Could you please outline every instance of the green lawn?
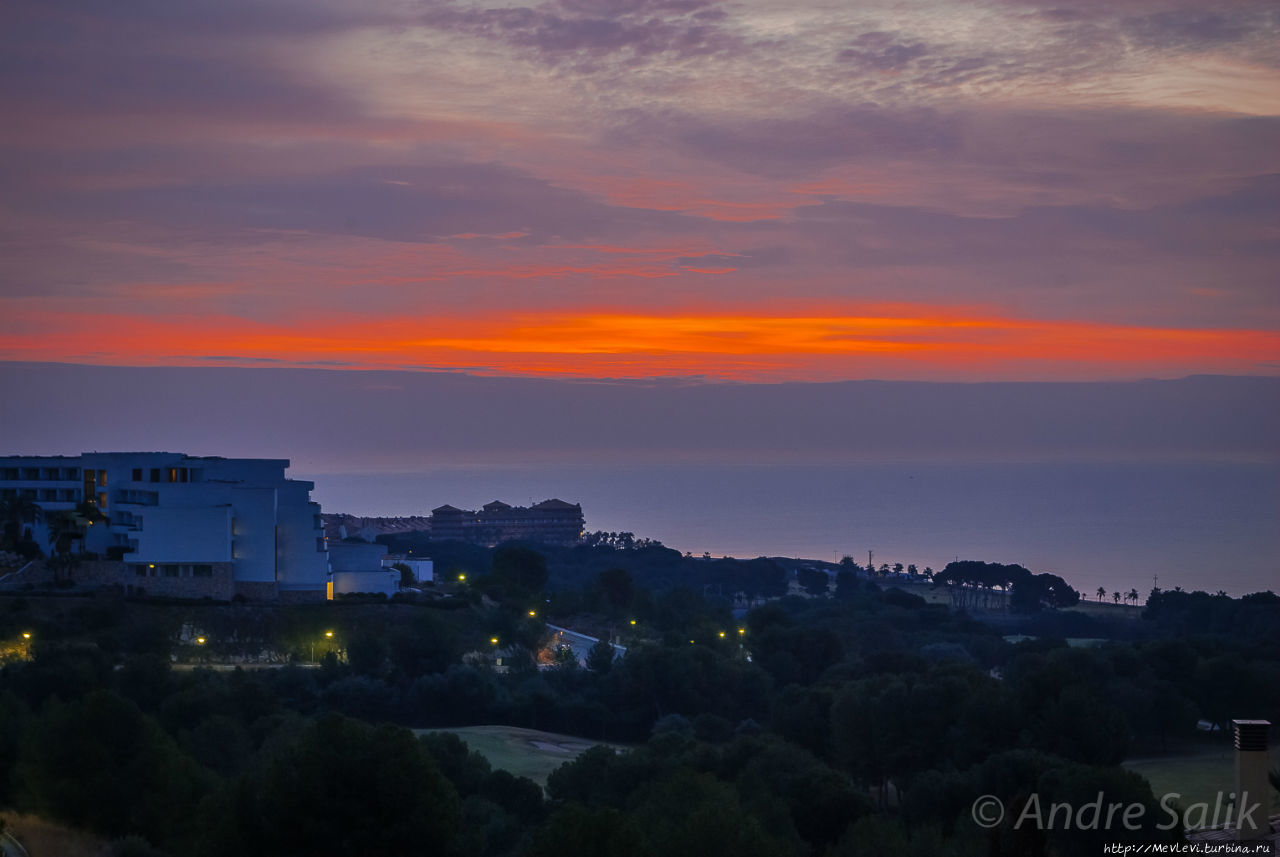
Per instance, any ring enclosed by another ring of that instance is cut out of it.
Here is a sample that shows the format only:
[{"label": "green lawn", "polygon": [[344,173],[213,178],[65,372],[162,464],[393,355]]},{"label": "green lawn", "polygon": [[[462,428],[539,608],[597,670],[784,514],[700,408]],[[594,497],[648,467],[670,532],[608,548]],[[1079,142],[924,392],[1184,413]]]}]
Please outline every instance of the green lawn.
[{"label": "green lawn", "polygon": [[[600,743],[578,737],[507,726],[475,726],[436,730],[414,730],[418,734],[434,731],[453,733],[463,739],[471,749],[480,752],[494,768],[505,770],[515,775],[526,777],[545,786],[548,775],[562,764],[575,758],[581,753]],[[621,749],[621,745],[609,744],[614,747]]]},{"label": "green lawn", "polygon": [[[1228,743],[1218,748],[1160,757],[1133,759],[1124,762],[1123,766],[1142,775],[1150,782],[1154,796],[1160,801],[1165,795],[1176,793],[1182,795],[1175,802],[1185,808],[1195,803],[1208,803],[1211,812],[1220,791],[1224,807],[1228,796],[1234,789],[1234,751]],[[1271,750],[1272,766],[1280,764],[1280,746]],[[1269,814],[1274,814],[1280,807],[1272,789],[1272,807]]]}]

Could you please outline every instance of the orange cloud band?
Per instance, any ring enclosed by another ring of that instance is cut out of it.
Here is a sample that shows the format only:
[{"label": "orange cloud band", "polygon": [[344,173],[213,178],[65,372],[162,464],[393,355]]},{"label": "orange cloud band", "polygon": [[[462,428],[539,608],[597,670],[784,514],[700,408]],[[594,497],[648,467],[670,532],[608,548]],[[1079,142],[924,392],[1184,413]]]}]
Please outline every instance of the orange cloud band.
[{"label": "orange cloud band", "polygon": [[844,306],[789,314],[706,310],[663,313],[607,311],[413,318],[325,317],[275,324],[226,317],[146,316],[18,312],[4,325],[0,359],[136,365],[296,365],[341,364],[364,369],[428,367],[500,374],[581,377],[641,377],[695,375],[728,380],[829,380],[845,378],[1109,378],[1145,375],[1169,377],[1193,373],[1274,374],[1280,366],[1280,333],[1258,330],[1159,328],[1011,318],[939,307],[899,306],[856,309]]}]

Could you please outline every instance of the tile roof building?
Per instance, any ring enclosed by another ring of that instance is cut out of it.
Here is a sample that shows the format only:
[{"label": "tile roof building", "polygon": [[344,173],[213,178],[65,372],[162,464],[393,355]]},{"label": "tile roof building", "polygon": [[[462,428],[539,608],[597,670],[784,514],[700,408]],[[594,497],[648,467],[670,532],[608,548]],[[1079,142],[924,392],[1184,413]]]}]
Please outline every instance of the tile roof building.
[{"label": "tile roof building", "polygon": [[582,538],[585,522],[580,505],[568,503],[558,499],[549,499],[528,507],[513,506],[496,500],[483,506],[479,511],[460,509],[447,504],[431,511],[431,538],[444,540],[451,539],[492,546],[504,541],[528,541],[555,544],[575,544]]}]

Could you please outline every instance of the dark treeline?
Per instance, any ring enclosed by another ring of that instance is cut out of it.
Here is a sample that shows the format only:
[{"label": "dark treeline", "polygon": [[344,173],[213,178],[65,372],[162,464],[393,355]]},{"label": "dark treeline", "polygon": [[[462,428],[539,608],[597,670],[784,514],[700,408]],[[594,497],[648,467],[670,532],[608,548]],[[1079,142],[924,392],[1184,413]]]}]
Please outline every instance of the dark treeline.
[{"label": "dark treeline", "polygon": [[[33,631],[32,658],[12,660],[0,672],[0,806],[21,809],[111,839],[118,855],[456,854],[461,855],[980,855],[1097,854],[1101,841],[1177,839],[1181,832],[1153,828],[1162,818],[1147,782],[1117,766],[1124,758],[1196,739],[1199,719],[1223,726],[1233,717],[1280,719],[1280,600],[1269,593],[1240,599],[1177,592],[1152,595],[1142,639],[1080,649],[1048,636],[1014,645],[964,612],[845,575],[828,598],[780,597],[734,621],[730,598],[705,585],[650,588],[643,583],[691,563],[714,576],[716,562],[658,554],[657,573],[636,556],[655,549],[594,548],[572,583],[556,577],[564,560],[520,545],[490,551],[457,547],[457,568],[469,578],[447,599],[286,607],[148,604],[112,598],[0,598],[0,641]],[[436,733],[417,739],[407,730],[496,723],[637,745],[627,753],[599,747],[553,773],[545,792],[532,782],[496,770],[454,737]],[[1148,806],[1143,830],[1014,830],[1012,812],[1034,793],[1046,801],[1091,801],[1100,790],[1112,801]],[[589,669],[568,658],[539,670],[547,620],[614,629],[629,649],[616,661],[593,650]],[[170,659],[252,658],[265,651],[322,664],[253,671],[173,670]],[[991,831],[973,824],[969,805],[982,793],[1003,799],[1012,817]],[[500,639],[505,672],[491,668],[492,639]],[[755,561],[762,579],[776,563]]]}]

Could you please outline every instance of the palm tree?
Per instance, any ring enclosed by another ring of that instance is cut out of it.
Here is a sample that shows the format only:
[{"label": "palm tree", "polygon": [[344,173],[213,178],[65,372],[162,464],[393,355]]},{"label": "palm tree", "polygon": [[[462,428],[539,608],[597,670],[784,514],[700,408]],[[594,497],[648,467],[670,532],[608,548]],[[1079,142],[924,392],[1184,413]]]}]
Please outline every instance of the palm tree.
[{"label": "palm tree", "polygon": [[1131,588],[1127,596],[1127,597],[1135,606],[1140,596],[1136,588]]},{"label": "palm tree", "polygon": [[1113,601],[1117,606],[1120,602],[1121,598],[1121,593],[1117,590],[1112,593]]},{"label": "palm tree", "polygon": [[29,498],[20,496],[11,499],[0,501],[0,520],[3,530],[0,534],[0,544],[9,549],[15,549],[19,543],[30,540],[32,533],[27,529],[27,525],[33,525],[43,519],[43,508]]},{"label": "palm tree", "polygon": [[1105,598],[1106,594],[1105,588],[1099,587],[1096,592],[1099,601],[1101,601]]}]

